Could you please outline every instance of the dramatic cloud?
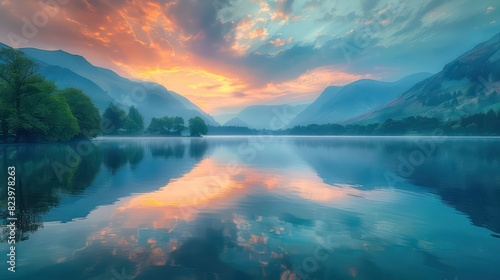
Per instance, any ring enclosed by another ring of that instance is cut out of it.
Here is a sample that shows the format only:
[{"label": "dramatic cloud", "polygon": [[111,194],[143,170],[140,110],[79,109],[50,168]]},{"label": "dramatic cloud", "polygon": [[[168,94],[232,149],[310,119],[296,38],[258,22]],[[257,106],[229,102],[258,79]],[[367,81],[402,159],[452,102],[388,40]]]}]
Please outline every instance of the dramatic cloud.
[{"label": "dramatic cloud", "polygon": [[406,75],[423,71],[435,72],[457,56],[499,32],[498,19],[500,14],[495,0],[458,0],[451,2],[436,0],[411,1],[405,0],[210,0],[50,0],[30,1],[0,0],[0,41],[15,47],[35,47],[45,49],[61,49],[84,56],[94,64],[112,69],[125,76],[155,81],[187,97],[204,109],[212,113],[230,112],[248,104],[309,103],[328,85],[342,85],[360,78],[394,80]]}]

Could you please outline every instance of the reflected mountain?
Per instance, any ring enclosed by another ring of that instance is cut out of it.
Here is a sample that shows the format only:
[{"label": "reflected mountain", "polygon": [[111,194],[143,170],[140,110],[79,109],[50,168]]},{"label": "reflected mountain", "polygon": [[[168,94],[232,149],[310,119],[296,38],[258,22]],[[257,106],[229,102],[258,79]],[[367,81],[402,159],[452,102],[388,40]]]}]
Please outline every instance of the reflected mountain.
[{"label": "reflected mountain", "polygon": [[466,141],[451,141],[441,146],[434,156],[428,158],[409,178],[410,183],[430,189],[441,197],[443,201],[469,216],[474,225],[487,228],[500,234],[500,145],[494,141],[488,140],[478,140],[472,145]]},{"label": "reflected mountain", "polygon": [[[406,188],[401,182],[405,182],[431,190],[442,198],[446,203],[469,216],[471,220],[475,225],[487,228],[500,234],[500,147],[495,139],[478,139],[468,140],[451,138],[442,143],[435,142],[431,145],[427,140],[417,138],[411,139],[360,138],[345,139],[317,139],[311,140],[297,139],[294,143],[298,147],[297,152],[316,172],[327,184],[333,185],[341,183],[357,184],[356,188],[363,190],[391,187],[386,176],[388,171],[394,176],[400,178],[400,183],[394,186],[398,188]],[[399,168],[403,165],[405,169],[410,166],[411,174],[405,177],[400,175]],[[411,153],[424,155],[421,160],[418,156],[411,160]],[[431,151],[428,157],[424,149]],[[412,160],[418,164],[412,165]]]}]

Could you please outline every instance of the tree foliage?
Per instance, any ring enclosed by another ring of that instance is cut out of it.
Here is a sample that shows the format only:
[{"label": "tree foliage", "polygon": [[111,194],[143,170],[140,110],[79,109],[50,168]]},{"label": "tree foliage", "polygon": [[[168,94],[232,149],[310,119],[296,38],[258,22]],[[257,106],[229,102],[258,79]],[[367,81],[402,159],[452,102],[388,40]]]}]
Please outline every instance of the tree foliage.
[{"label": "tree foliage", "polygon": [[125,128],[128,133],[142,133],[144,129],[144,119],[143,117],[137,109],[133,106],[131,106],[128,113],[127,118],[125,122]]},{"label": "tree foliage", "polygon": [[160,135],[180,135],[185,128],[184,123],[184,119],[181,117],[171,117],[166,116],[159,118],[152,118],[151,122],[147,129],[148,133]]},{"label": "tree foliage", "polygon": [[60,95],[64,97],[70,108],[73,115],[78,120],[78,124],[80,131],[81,136],[94,137],[100,134],[101,130],[101,125],[102,119],[99,112],[98,108],[94,105],[89,97],[83,93],[80,89],[72,88],[61,90]]},{"label": "tree foliage", "polygon": [[198,137],[202,135],[206,135],[208,132],[208,128],[205,122],[201,117],[197,116],[193,118],[191,118],[189,119],[188,124],[191,136],[196,136]]},{"label": "tree foliage", "polygon": [[125,124],[127,119],[127,113],[121,109],[117,106],[115,104],[111,103],[104,112],[103,117],[103,126],[102,130],[104,134],[118,134]]},{"label": "tree foliage", "polygon": [[64,97],[55,94],[43,93],[27,99],[19,118],[20,123],[15,125],[19,127],[18,131],[23,139],[31,142],[38,141],[66,141],[70,140],[80,133],[77,119],[72,115],[71,110]]},{"label": "tree foliage", "polygon": [[480,135],[500,135],[500,111],[496,112],[490,109],[487,113],[478,113],[462,117],[456,120],[440,121],[436,118],[429,118],[420,116],[407,118],[399,120],[389,119],[382,123],[377,123],[366,125],[347,125],[331,124],[319,125],[297,126],[293,128],[277,132],[278,134],[295,135],[431,135],[436,129],[440,129],[445,135],[461,135],[465,136]]},{"label": "tree foliage", "polygon": [[[0,51],[0,129],[4,143],[14,138],[15,142],[24,141],[65,141],[70,140],[81,133],[80,125],[84,128],[86,124],[83,117],[90,117],[96,113],[88,108],[95,108],[90,100],[84,98],[84,94],[79,91],[75,102],[71,99],[67,99],[65,95],[59,94],[59,90],[54,83],[46,80],[37,73],[38,65],[30,59],[26,58],[21,51],[8,48]],[[78,108],[83,103],[88,106],[82,108]],[[85,99],[85,103],[76,102]],[[79,123],[80,119],[84,122]]]}]

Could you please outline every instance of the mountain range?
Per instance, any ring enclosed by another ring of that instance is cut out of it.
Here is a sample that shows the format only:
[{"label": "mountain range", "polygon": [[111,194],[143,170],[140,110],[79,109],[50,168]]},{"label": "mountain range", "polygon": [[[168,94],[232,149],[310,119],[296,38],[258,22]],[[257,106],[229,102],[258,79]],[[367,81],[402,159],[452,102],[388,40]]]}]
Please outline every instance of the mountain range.
[{"label": "mountain range", "polygon": [[246,107],[242,111],[235,115],[228,121],[224,123],[224,126],[233,126],[246,127],[254,129],[279,129],[284,127],[309,105],[299,105],[293,106],[284,104],[286,105],[255,105]]},{"label": "mountain range", "polygon": [[287,127],[293,127],[299,125],[317,124],[319,125],[331,123],[342,123],[348,120],[369,112],[374,109],[392,100],[402,93],[410,88],[417,83],[433,75],[429,73],[417,73],[394,82],[387,82],[365,79],[357,81],[342,87],[336,86],[327,87],[322,94],[308,107],[289,123]]},{"label": "mountain range", "polygon": [[468,115],[481,112],[485,112],[491,109],[496,110],[500,109],[500,33],[489,40],[478,45],[445,66],[442,71],[416,84],[390,102],[366,114],[361,115],[350,121],[363,123],[374,122],[382,122],[390,118],[399,119],[410,116],[420,116],[433,117],[443,120],[448,120],[460,115]]},{"label": "mountain range", "polygon": [[[135,81],[125,78],[110,70],[93,65],[81,56],[71,54],[61,50],[53,51],[42,50],[33,48],[22,48],[21,50],[26,56],[39,64],[39,73],[47,79],[53,81],[60,88],[75,87],[83,90],[103,113],[109,104],[114,103],[125,109],[133,105],[143,114],[146,126],[153,117],[172,116],[180,116],[186,120],[192,117],[201,116],[209,125],[219,125],[213,118],[187,99],[157,83],[141,81]],[[9,47],[0,43],[0,48]]]},{"label": "mountain range", "polygon": [[[247,107],[237,114],[219,115],[218,120],[226,126],[241,126],[257,129],[270,129],[289,128],[300,125],[337,123],[342,124],[385,122],[388,118],[399,119],[411,116],[423,116],[446,120],[459,115],[466,115],[500,109],[500,33],[487,41],[480,44],[448,64],[438,74],[420,73],[411,75],[394,82],[385,82],[374,80],[360,80],[344,86],[333,86],[326,88],[316,100],[309,105],[255,105]],[[94,66],[83,57],[62,51],[49,51],[31,48],[23,48],[23,53],[40,64],[39,73],[54,82],[59,88],[76,87],[82,89],[93,101],[102,112],[113,102],[125,108],[134,105],[144,116],[146,124],[152,117],[169,116],[180,116],[186,119],[199,115],[210,125],[220,125],[217,121],[183,96],[167,89],[163,86],[152,82],[133,81],[122,77],[110,70]],[[7,46],[0,43],[0,48]]]}]

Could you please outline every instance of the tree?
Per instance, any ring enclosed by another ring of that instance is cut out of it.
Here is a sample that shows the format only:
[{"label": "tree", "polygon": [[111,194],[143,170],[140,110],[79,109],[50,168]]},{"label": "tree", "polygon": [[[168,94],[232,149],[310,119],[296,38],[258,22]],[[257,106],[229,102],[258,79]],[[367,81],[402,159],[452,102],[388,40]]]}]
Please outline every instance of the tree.
[{"label": "tree", "polygon": [[64,97],[70,108],[73,115],[78,121],[78,125],[80,129],[80,136],[95,137],[100,134],[101,130],[101,125],[102,119],[99,112],[98,108],[94,105],[89,97],[83,93],[80,89],[71,88],[60,91],[60,95]]},{"label": "tree", "polygon": [[[33,142],[38,141],[68,141],[85,131],[79,129],[91,130],[95,128],[99,129],[100,121],[99,112],[88,97],[79,90],[75,89],[70,89],[60,92],[54,82],[47,81],[37,73],[38,65],[24,56],[22,52],[12,49],[2,49],[0,53],[0,60],[4,63],[0,65],[0,127],[5,142],[10,136],[14,136],[16,143],[20,140]],[[95,136],[95,131],[89,133]]]},{"label": "tree", "polygon": [[9,135],[9,127],[8,120],[9,116],[13,115],[14,111],[14,108],[8,103],[6,95],[7,95],[7,85],[4,83],[0,83],[0,127],[2,134],[3,141],[6,142]]},{"label": "tree", "polygon": [[185,129],[184,120],[182,117],[177,117],[179,116],[172,118],[172,128],[175,134],[180,135],[181,131]]},{"label": "tree", "polygon": [[143,132],[144,128],[144,121],[143,117],[137,109],[133,106],[131,106],[129,110],[125,124],[125,129],[130,133],[139,133]]},{"label": "tree", "polygon": [[204,135],[208,133],[208,129],[207,126],[205,122],[201,117],[198,116],[190,119],[189,118],[188,124],[189,122],[189,128],[191,136],[195,136],[200,137],[198,136]]},{"label": "tree", "polygon": [[115,104],[111,103],[105,111],[103,115],[103,133],[106,134],[115,134],[119,132],[119,130],[123,128],[125,124],[127,118],[127,114],[117,106]]},{"label": "tree", "polygon": [[[174,122],[174,117],[171,118],[167,116],[165,116],[161,118],[161,122],[163,127],[162,128],[162,134],[167,134],[171,132],[173,128]],[[184,123],[183,119],[182,121],[182,125]]]},{"label": "tree", "polygon": [[16,136],[20,139],[31,142],[40,141],[66,141],[70,140],[80,133],[77,119],[72,115],[71,110],[64,97],[54,93],[58,90],[53,83],[46,82],[45,88],[41,93],[29,97],[24,100],[19,112],[11,121],[11,125],[17,129]]},{"label": "tree", "polygon": [[10,130],[16,137],[16,141],[20,140],[21,135],[20,130],[23,129],[19,126],[23,122],[19,119],[21,116],[21,110],[22,102],[27,98],[40,92],[40,84],[45,80],[37,72],[38,68],[38,64],[25,57],[21,51],[10,48],[0,50],[0,60],[4,63],[0,65],[0,79],[3,83],[1,117],[3,116],[2,125],[3,136],[5,140]]},{"label": "tree", "polygon": [[493,110],[489,110],[486,114],[485,116],[484,125],[484,129],[487,133],[491,134],[495,133],[496,127],[496,123],[497,115]]},{"label": "tree", "polygon": [[162,123],[161,119],[155,118],[153,117],[147,129],[148,132],[154,134],[161,134],[162,130]]},{"label": "tree", "polygon": [[11,90],[11,99],[15,105],[15,109],[18,111],[21,105],[21,101],[27,97],[40,92],[36,86],[36,85],[44,81],[43,77],[38,74],[37,73],[39,65],[24,56],[23,52],[10,48],[0,50],[0,58],[5,64],[0,65],[0,79],[6,83]]}]

